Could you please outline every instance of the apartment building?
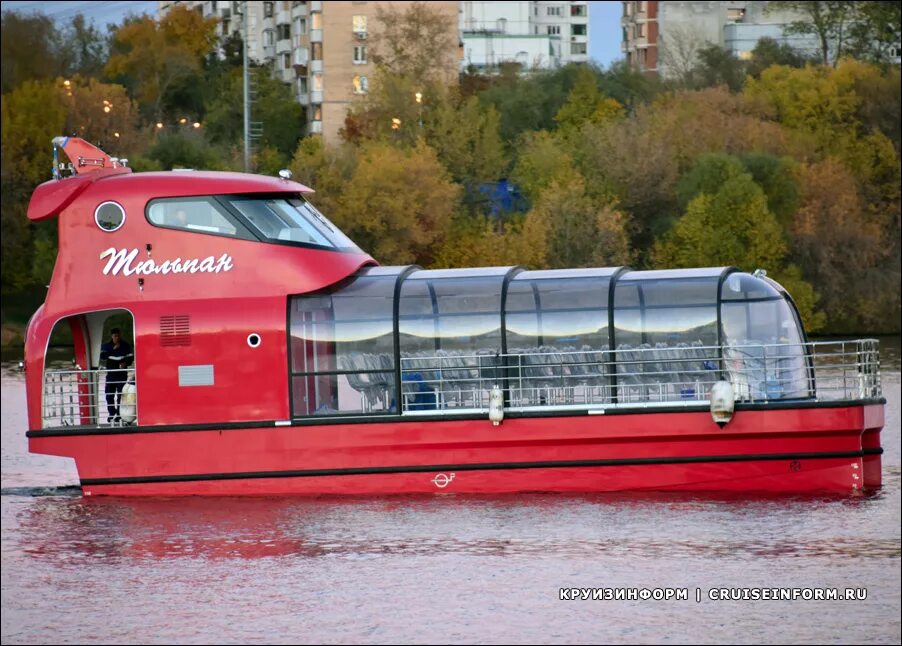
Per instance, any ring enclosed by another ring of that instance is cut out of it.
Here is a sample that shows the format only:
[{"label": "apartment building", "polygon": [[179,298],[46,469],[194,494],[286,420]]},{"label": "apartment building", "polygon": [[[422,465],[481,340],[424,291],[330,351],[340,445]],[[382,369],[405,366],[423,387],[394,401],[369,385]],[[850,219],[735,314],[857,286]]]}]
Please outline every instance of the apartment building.
[{"label": "apartment building", "polygon": [[621,49],[629,63],[638,70],[666,77],[677,76],[694,65],[697,51],[709,44],[716,44],[730,51],[739,58],[748,59],[760,38],[769,37],[807,55],[815,54],[818,50],[818,43],[815,37],[785,34],[785,27],[790,23],[803,17],[795,12],[767,10],[768,1],[683,1],[655,0],[641,1],[622,1],[623,9],[621,24],[623,29]]},{"label": "apartment building", "polygon": [[[221,38],[234,33],[242,34],[243,14],[247,12],[248,56],[257,63],[270,66],[277,78],[292,86],[298,101],[306,108],[308,133],[322,134],[327,142],[337,142],[348,110],[354,99],[367,93],[374,69],[371,57],[370,43],[379,9],[393,8],[402,12],[413,0],[344,2],[338,1],[273,1],[223,2],[196,0],[159,2],[159,14],[165,14],[173,5],[182,4],[219,19]],[[457,22],[459,3],[455,1],[436,1],[429,4],[436,9],[448,14],[454,33],[454,52],[449,52],[448,65],[455,74],[458,63],[458,43]]]},{"label": "apartment building", "polygon": [[549,69],[572,62],[586,62],[588,58],[589,26],[589,2],[485,1],[461,1],[459,22],[463,52],[461,63],[463,70],[491,71],[504,63],[518,63],[525,69]]}]

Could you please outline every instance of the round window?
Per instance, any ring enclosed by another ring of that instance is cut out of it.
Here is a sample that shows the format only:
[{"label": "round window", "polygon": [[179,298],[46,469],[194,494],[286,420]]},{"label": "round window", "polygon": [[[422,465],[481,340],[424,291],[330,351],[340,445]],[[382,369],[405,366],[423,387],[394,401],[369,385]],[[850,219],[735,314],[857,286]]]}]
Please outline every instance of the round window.
[{"label": "round window", "polygon": [[116,231],[123,225],[126,216],[123,207],[114,202],[105,202],[98,206],[95,212],[95,221],[98,227],[105,231],[110,232]]}]

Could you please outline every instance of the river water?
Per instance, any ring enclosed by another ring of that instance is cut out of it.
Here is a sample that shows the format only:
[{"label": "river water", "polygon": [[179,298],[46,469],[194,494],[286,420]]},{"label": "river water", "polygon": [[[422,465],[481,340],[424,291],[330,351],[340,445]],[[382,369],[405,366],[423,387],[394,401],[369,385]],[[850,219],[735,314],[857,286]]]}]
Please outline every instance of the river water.
[{"label": "river water", "polygon": [[[888,405],[883,441],[884,488],[868,496],[742,496],[647,494],[392,497],[376,498],[199,498],[136,500],[80,497],[74,466],[66,459],[27,454],[24,382],[7,362],[2,368],[2,644],[139,643],[590,643],[900,643],[900,555],[900,343],[896,337],[882,341],[883,383]],[[719,588],[853,588],[861,600],[711,600]],[[561,600],[561,588],[685,589],[689,599]]]}]

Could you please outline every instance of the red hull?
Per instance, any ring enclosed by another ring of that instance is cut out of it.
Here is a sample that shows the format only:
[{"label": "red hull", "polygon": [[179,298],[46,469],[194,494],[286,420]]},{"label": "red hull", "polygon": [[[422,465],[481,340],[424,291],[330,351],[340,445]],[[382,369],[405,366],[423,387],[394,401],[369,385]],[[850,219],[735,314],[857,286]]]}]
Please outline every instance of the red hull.
[{"label": "red hull", "polygon": [[800,492],[825,490],[854,491],[880,486],[879,432],[883,425],[883,405],[740,411],[723,431],[715,425],[707,411],[507,419],[499,428],[486,420],[440,420],[306,426],[127,432],[102,430],[94,434],[47,435],[30,432],[31,452],[74,457],[85,495],[229,495],[438,493],[585,492],[647,490]]}]

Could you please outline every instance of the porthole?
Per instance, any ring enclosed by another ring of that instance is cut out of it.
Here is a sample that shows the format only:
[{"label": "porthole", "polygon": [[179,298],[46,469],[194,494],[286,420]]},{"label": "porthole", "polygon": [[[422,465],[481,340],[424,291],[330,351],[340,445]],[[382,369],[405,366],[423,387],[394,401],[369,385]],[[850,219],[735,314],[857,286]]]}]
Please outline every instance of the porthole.
[{"label": "porthole", "polygon": [[123,207],[117,203],[113,202],[104,202],[97,207],[94,215],[96,224],[101,229],[107,232],[113,232],[119,229],[124,224],[126,217]]},{"label": "porthole", "polygon": [[247,341],[248,345],[252,348],[256,348],[261,344],[262,340],[259,334],[253,333],[247,337]]}]

